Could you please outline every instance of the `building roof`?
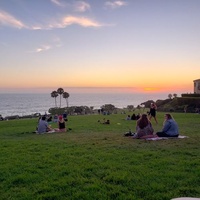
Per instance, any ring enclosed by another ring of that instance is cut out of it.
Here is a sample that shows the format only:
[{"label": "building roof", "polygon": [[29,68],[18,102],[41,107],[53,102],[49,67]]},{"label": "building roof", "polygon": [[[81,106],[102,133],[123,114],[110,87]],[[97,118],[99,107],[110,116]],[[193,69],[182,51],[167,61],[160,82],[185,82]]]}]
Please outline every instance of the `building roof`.
[{"label": "building roof", "polygon": [[200,79],[197,79],[192,82],[196,82],[200,81]]}]

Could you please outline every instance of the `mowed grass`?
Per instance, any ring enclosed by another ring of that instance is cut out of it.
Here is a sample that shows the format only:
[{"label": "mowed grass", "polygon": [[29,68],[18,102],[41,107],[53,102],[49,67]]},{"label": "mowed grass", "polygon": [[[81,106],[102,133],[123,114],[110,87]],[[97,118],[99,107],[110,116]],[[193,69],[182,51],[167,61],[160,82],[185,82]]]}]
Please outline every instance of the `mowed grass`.
[{"label": "mowed grass", "polygon": [[[96,115],[74,116],[69,116],[68,127],[73,129],[66,133],[53,133],[41,135],[37,135],[32,133],[35,129],[37,123],[37,119],[26,119],[6,121],[0,121],[0,200],[16,199],[25,200],[34,200],[38,199],[47,200],[77,199],[78,200],[96,199],[101,200],[111,199],[128,200],[168,200],[172,198],[185,196],[196,197],[200,197],[200,115],[197,114],[173,113],[174,118],[178,122],[181,135],[185,135],[189,137],[184,139],[172,139],[156,141],[148,141],[123,137],[123,135],[130,128],[134,132],[136,121],[128,121],[124,120],[127,115],[121,114],[113,114],[108,116]],[[161,130],[162,126],[164,113],[159,112],[157,115],[159,123],[157,126],[152,119],[152,122],[155,132]],[[96,122],[105,118],[111,121],[111,125],[103,125]],[[56,128],[56,123],[51,125]]]}]

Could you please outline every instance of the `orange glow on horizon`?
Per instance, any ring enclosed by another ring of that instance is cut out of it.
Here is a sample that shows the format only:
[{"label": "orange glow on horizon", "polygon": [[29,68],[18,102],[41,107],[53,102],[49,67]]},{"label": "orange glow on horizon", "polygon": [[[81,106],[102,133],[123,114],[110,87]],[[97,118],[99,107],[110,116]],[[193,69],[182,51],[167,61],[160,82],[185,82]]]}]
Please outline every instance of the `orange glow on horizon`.
[{"label": "orange glow on horizon", "polygon": [[26,77],[21,79],[16,83],[14,78],[7,81],[3,81],[0,88],[0,92],[3,91],[24,91],[46,91],[48,92],[55,89],[60,87],[65,88],[69,91],[84,92],[94,93],[97,92],[120,93],[126,92],[129,93],[189,93],[193,92],[193,82],[189,80],[184,82],[180,80],[173,81],[173,80],[168,81],[163,79],[163,80],[150,81],[142,78],[138,81],[137,79],[132,80],[131,78],[122,79],[117,81],[112,79],[103,79],[104,82],[102,84],[101,79],[94,78],[90,79],[88,78],[87,82],[83,79],[77,77],[70,81],[66,82],[66,79],[50,78],[48,77],[41,80],[39,79],[32,80]]},{"label": "orange glow on horizon", "polygon": [[156,92],[162,90],[160,88],[148,87],[142,89],[145,91],[152,92]]}]

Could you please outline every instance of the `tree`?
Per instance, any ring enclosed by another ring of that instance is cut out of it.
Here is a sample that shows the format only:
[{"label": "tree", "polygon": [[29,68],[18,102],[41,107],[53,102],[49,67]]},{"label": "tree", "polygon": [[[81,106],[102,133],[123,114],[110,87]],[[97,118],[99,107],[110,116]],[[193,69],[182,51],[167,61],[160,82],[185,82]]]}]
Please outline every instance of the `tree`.
[{"label": "tree", "polygon": [[128,105],[127,108],[129,112],[132,111],[134,111],[134,105]]},{"label": "tree", "polygon": [[168,95],[169,99],[172,99],[172,94],[170,94]]},{"label": "tree", "polygon": [[68,103],[69,93],[65,92],[62,94],[64,96],[62,97],[66,99],[66,104],[68,108]]},{"label": "tree", "polygon": [[56,99],[58,95],[57,91],[52,91],[51,93],[51,97],[54,98],[55,98],[55,107],[57,107],[57,103]]},{"label": "tree", "polygon": [[64,89],[63,88],[59,88],[58,87],[57,92],[60,96],[60,108],[61,106],[61,96],[64,92]]},{"label": "tree", "polygon": [[103,109],[103,111],[104,111],[108,114],[112,113],[116,108],[114,105],[110,104],[106,104],[102,106],[101,105],[101,109]]},{"label": "tree", "polygon": [[141,108],[143,113],[145,109],[145,105],[143,104],[141,104],[137,106],[137,108],[139,111],[140,112],[141,112]]},{"label": "tree", "polygon": [[174,98],[177,98],[177,94],[175,92],[173,95]]}]

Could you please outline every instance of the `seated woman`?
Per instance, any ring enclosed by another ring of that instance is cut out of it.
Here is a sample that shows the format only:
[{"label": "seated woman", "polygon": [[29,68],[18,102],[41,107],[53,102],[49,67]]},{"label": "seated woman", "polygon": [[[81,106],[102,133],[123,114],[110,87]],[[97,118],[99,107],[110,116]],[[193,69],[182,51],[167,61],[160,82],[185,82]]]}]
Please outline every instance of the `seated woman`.
[{"label": "seated woman", "polygon": [[56,115],[58,114],[54,115],[53,120],[53,122],[58,122],[58,115]]},{"label": "seated woman", "polygon": [[172,114],[165,114],[165,119],[163,124],[163,128],[161,132],[157,132],[156,135],[159,137],[178,137],[179,135],[178,126],[176,122],[171,115]]},{"label": "seated woman", "polygon": [[60,115],[58,119],[59,119],[58,122],[58,127],[59,128],[55,129],[55,131],[60,132],[66,132],[65,122],[62,115]]},{"label": "seated woman", "polygon": [[135,113],[133,113],[131,117],[131,120],[137,120],[136,117]]},{"label": "seated woman", "polygon": [[131,116],[129,114],[126,118],[126,120],[131,120]]},{"label": "seated woman", "polygon": [[137,120],[136,125],[136,132],[133,137],[134,138],[141,138],[141,139],[150,137],[154,137],[153,132],[154,132],[154,128],[153,130],[151,123],[148,118],[146,114],[142,114],[141,118],[140,116],[140,119]]}]

